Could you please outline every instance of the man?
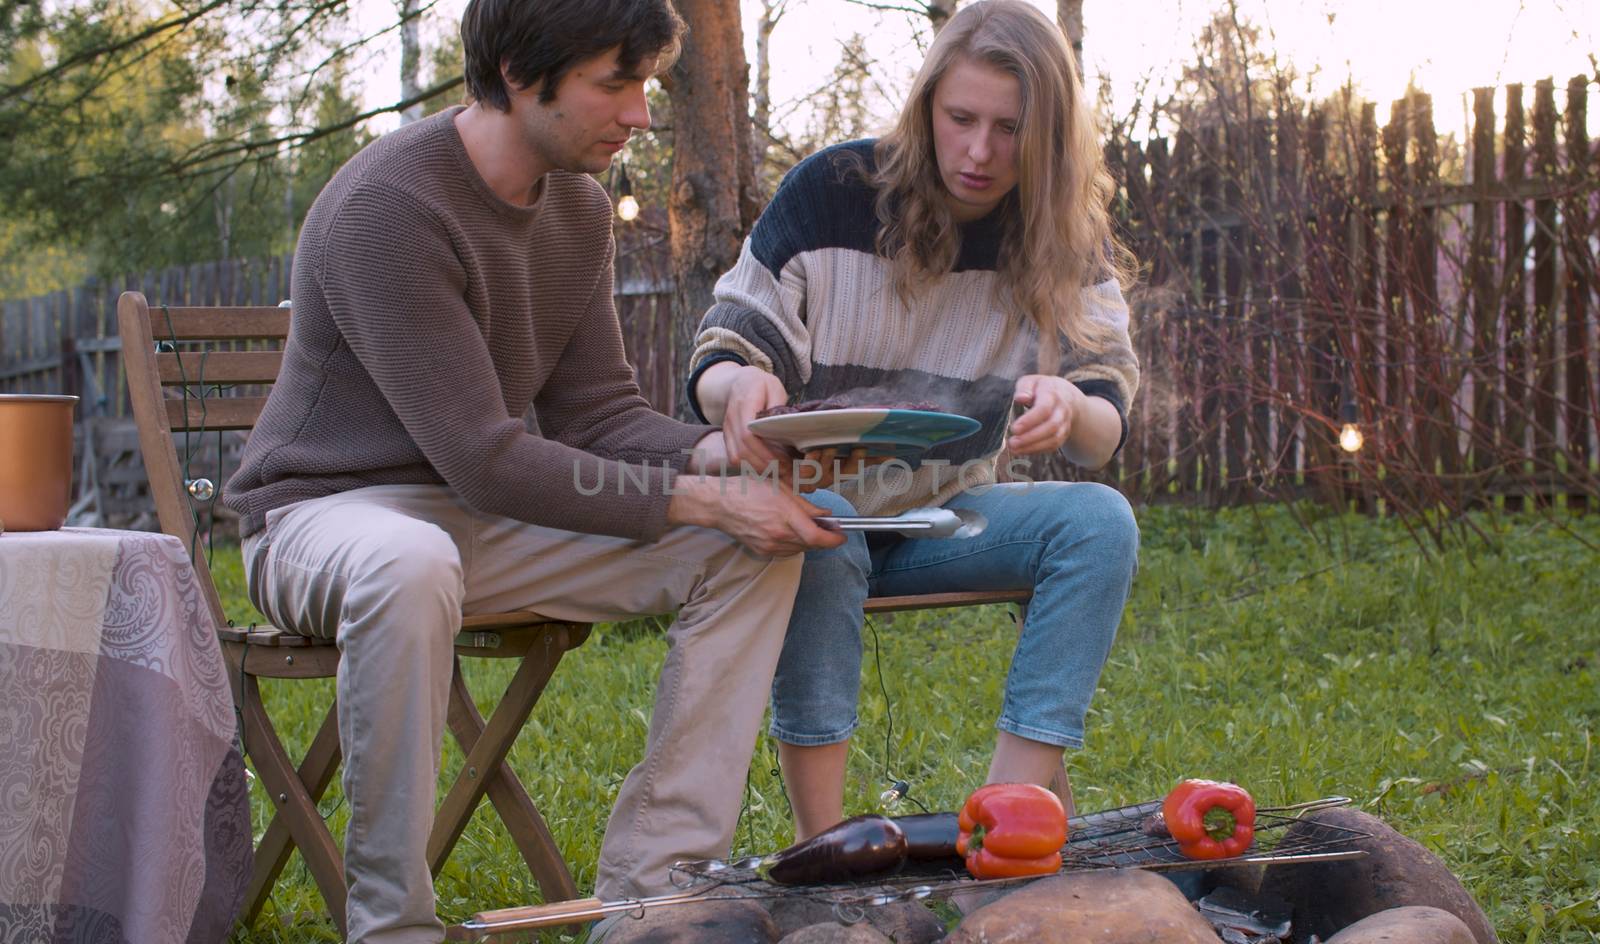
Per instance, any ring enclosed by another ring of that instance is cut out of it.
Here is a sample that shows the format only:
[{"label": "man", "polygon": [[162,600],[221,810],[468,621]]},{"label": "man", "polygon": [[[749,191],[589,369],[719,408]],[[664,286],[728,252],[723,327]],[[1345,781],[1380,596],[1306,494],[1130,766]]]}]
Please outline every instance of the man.
[{"label": "man", "polygon": [[467,83],[475,102],[408,125],[367,147],[335,175],[307,214],[296,255],[292,323],[281,372],[226,500],[240,515],[251,600],[281,628],[335,638],[342,652],[337,689],[347,824],[348,932],[354,942],[442,940],[424,850],[434,805],[454,636],[465,613],[526,610],[569,621],[609,620],[677,610],[644,758],[624,782],[602,846],[596,892],[606,900],[665,891],[674,859],[727,854],[756,732],[806,548],[838,546],[843,537],[816,527],[818,510],[771,480],[718,478],[728,452],[719,430],[675,422],[648,409],[631,377],[613,304],[609,199],[592,179],[649,119],[643,85],[675,52],[683,25],[665,0],[472,0],[462,21]]}]

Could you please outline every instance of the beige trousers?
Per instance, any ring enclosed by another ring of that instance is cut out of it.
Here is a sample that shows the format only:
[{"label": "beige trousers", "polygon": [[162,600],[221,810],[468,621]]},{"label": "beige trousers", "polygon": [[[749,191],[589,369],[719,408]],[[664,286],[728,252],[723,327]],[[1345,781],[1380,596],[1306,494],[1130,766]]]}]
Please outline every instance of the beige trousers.
[{"label": "beige trousers", "polygon": [[676,528],[654,544],[554,530],[477,512],[444,486],[377,486],[291,505],[267,514],[266,527],[243,545],[249,593],[256,606],[280,628],[335,639],[342,653],[337,679],[338,727],[344,755],[343,786],[350,813],[345,842],[349,940],[368,942],[436,942],[443,939],[424,851],[434,809],[455,637],[462,614],[528,610],[560,620],[591,622],[677,612],[660,678],[644,758],[628,774],[609,820],[600,855],[596,894],[606,901],[669,891],[669,865],[679,858],[725,857],[730,849],[752,752],[799,580],[802,558],[761,559],[714,529]]}]

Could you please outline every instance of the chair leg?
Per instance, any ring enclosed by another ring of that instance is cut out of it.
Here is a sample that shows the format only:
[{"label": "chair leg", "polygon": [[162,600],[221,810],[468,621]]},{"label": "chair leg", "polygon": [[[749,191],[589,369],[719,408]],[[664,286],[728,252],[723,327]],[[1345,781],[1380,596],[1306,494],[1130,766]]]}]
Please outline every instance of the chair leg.
[{"label": "chair leg", "polygon": [[[275,817],[282,820],[293,845],[299,848],[342,936],[346,933],[345,913],[346,895],[341,855],[316,806],[316,801],[292,764],[262,704],[256,676],[245,675],[238,684],[236,693],[243,717],[248,752],[263,786],[278,809]],[[328,771],[319,772],[328,777],[337,758],[337,738],[335,733],[333,755],[327,761]],[[307,756],[307,773],[315,773],[322,759]]]},{"label": "chair leg", "polygon": [[457,659],[451,685],[449,721],[453,734],[467,756],[462,770],[441,806],[428,842],[428,858],[433,875],[439,873],[481,798],[487,793],[525,860],[546,902],[577,898],[577,888],[542,816],[505,758],[568,646],[558,644],[530,649],[486,725],[477,709]]},{"label": "chair leg", "polygon": [[[252,924],[267,900],[295,845],[282,814],[275,813],[255,850],[253,867],[241,920],[246,925]],[[338,767],[341,757],[337,726],[337,705],[330,707],[298,770],[297,779],[304,785],[313,804],[320,802]]]}]

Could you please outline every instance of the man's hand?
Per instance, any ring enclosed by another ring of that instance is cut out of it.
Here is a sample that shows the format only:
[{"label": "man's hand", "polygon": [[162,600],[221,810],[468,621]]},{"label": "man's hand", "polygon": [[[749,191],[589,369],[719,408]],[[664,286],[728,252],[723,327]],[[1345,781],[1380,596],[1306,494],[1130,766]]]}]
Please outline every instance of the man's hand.
[{"label": "man's hand", "polygon": [[801,498],[776,479],[744,476],[716,477],[681,475],[674,482],[674,495],[668,510],[668,521],[675,525],[697,525],[721,530],[755,553],[770,557],[790,556],[812,549],[837,547],[845,542],[845,534],[821,528],[814,519],[829,512]]},{"label": "man's hand", "polygon": [[1085,395],[1072,383],[1059,377],[1048,375],[1026,375],[1018,379],[1014,394],[1014,403],[1027,408],[1025,413],[1011,423],[1007,447],[1012,455],[1020,456],[1052,452],[1062,447],[1070,437]]}]

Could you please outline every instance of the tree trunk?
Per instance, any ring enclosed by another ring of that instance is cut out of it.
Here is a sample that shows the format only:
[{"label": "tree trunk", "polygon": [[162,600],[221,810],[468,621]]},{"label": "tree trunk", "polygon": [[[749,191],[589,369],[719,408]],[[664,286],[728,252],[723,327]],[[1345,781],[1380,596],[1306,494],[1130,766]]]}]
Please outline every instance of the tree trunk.
[{"label": "tree trunk", "polygon": [[771,36],[784,13],[784,0],[761,0],[761,13],[757,22],[755,83],[752,137],[753,146],[752,161],[754,167],[760,169],[764,164],[771,133],[770,124],[770,48]]},{"label": "tree trunk", "polygon": [[[399,0],[397,6],[401,19],[400,31],[401,43],[400,75],[401,83],[401,101],[414,99],[420,92],[419,76],[421,57],[419,34],[420,15],[418,11],[419,0]],[[401,124],[406,124],[423,117],[423,105],[418,103],[401,111]]]},{"label": "tree trunk", "polygon": [[214,216],[220,248],[220,258],[224,260],[231,258],[231,234],[234,203],[235,175],[230,173],[221,186],[214,192],[213,201]]},{"label": "tree trunk", "polygon": [[1083,50],[1084,31],[1083,14],[1083,0],[1058,0],[1058,21],[1066,36],[1075,54],[1080,82],[1084,75]]},{"label": "tree trunk", "polygon": [[[744,56],[739,0],[682,0],[677,7],[689,27],[681,55],[667,77],[673,118],[673,165],[669,212],[671,257],[675,282],[671,362],[686,371],[698,323],[710,305],[715,281],[737,261],[742,241],[760,210],[753,169],[751,124],[748,109],[748,67]],[[677,414],[687,415],[687,404],[680,401]]]}]

